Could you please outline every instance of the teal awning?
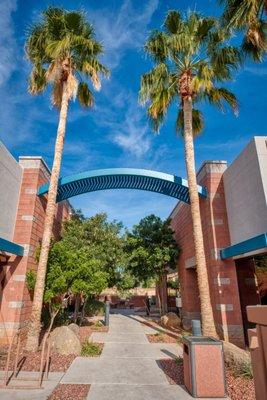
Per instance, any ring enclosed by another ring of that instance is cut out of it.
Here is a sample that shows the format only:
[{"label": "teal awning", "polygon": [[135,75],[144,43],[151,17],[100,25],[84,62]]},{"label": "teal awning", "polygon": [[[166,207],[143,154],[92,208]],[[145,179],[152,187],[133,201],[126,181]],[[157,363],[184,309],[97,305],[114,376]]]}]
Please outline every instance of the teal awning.
[{"label": "teal awning", "polygon": [[15,243],[2,238],[0,238],[0,251],[2,251],[20,256],[23,256],[24,252],[24,247]]},{"label": "teal awning", "polygon": [[[156,171],[127,168],[115,168],[111,169],[104,169],[88,171],[60,179],[57,194],[57,202],[67,199],[80,194],[102,190],[111,189],[133,189],[144,190],[163,194],[164,195],[176,198],[186,203],[189,203],[189,193],[187,180],[177,176]],[[47,193],[49,188],[49,184],[45,184],[39,188],[38,194],[43,195]],[[204,197],[208,196],[204,187],[198,186],[198,191],[200,196]]]},{"label": "teal awning", "polygon": [[266,233],[259,235],[231,246],[225,248],[220,251],[221,259],[225,259],[252,252],[257,250],[262,249],[267,247],[267,233]]}]

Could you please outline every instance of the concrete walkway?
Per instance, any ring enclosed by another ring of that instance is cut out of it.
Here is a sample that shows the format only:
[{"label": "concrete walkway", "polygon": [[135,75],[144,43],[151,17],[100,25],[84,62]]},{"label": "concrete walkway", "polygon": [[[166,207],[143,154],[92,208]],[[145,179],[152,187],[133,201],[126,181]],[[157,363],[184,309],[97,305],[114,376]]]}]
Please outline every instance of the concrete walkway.
[{"label": "concrete walkway", "polygon": [[79,357],[75,359],[71,366],[61,381],[63,383],[91,383],[91,388],[88,396],[88,400],[109,400],[111,399],[122,400],[192,400],[192,398],[182,386],[170,385],[164,373],[159,366],[157,361],[163,358],[176,357],[182,353],[181,347],[177,344],[153,344],[149,343],[145,333],[155,333],[156,331],[140,323],[141,318],[126,312],[110,316],[110,327],[108,333],[94,333],[91,340],[105,343],[103,352],[100,358],[91,359]]}]

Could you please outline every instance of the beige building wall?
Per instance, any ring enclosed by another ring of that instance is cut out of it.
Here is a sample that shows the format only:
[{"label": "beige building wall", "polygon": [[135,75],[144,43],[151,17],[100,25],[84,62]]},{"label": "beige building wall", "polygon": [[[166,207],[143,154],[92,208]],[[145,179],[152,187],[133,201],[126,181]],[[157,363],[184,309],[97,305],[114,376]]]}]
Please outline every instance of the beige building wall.
[{"label": "beige building wall", "polygon": [[0,142],[0,237],[11,241],[13,240],[14,228],[16,217],[21,183],[22,177],[22,169],[18,162],[16,161],[6,148],[2,142]]},{"label": "beige building wall", "polygon": [[255,136],[249,143],[242,152],[225,171],[223,176],[227,211],[229,229],[230,233],[231,245],[235,244],[248,239],[267,232],[267,136]]}]

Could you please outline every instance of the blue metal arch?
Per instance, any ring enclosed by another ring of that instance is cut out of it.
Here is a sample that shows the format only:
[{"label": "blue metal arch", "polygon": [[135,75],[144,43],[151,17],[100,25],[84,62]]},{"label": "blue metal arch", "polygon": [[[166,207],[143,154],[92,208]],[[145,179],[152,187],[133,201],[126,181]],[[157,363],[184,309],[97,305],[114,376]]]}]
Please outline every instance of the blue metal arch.
[{"label": "blue metal arch", "polygon": [[[155,171],[139,169],[125,168],[114,168],[112,169],[103,169],[88,171],[62,178],[59,181],[57,196],[57,202],[67,199],[80,194],[102,190],[111,189],[136,189],[149,191],[159,193],[176,198],[186,203],[189,203],[188,181],[177,176]],[[39,188],[38,195],[43,195],[47,193],[50,185],[47,183]],[[198,186],[199,196],[206,197],[207,193],[204,187]]]}]

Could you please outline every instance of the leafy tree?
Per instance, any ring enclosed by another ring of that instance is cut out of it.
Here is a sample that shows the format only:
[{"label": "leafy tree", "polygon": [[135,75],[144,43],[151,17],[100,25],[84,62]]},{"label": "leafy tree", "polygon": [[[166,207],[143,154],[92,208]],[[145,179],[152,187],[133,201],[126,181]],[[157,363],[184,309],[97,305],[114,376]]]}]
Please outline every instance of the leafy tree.
[{"label": "leafy tree", "polygon": [[222,109],[224,103],[228,104],[236,113],[237,109],[237,102],[234,94],[219,84],[232,78],[232,71],[237,68],[241,59],[239,49],[224,43],[229,37],[229,30],[220,28],[218,21],[214,18],[203,17],[194,12],[190,12],[184,19],[178,11],[169,11],[163,25],[162,31],[157,30],[152,32],[145,44],[145,51],[152,60],[154,66],[152,70],[142,76],[141,80],[140,99],[142,103],[149,103],[147,112],[154,129],[158,131],[166,116],[169,106],[173,103],[177,105],[176,131],[182,134],[184,140],[185,156],[193,225],[193,236],[197,269],[200,298],[203,331],[204,335],[217,336],[213,317],[204,248],[195,165],[194,144],[193,137],[202,130],[204,125],[203,115],[196,107],[197,103],[206,101]]},{"label": "leafy tree", "polygon": [[[44,295],[44,299],[43,299],[45,307],[47,307],[50,315],[50,323],[48,329],[48,333],[52,328],[55,318],[60,310],[60,309],[64,308],[64,295],[66,294],[68,287],[65,273],[64,272],[59,261],[59,257],[53,249],[50,253],[50,259],[48,263],[48,267],[46,277]],[[36,282],[36,270],[29,270],[26,275],[26,279],[27,285],[29,290],[34,290]],[[37,257],[39,257],[39,250],[37,253]]]},{"label": "leafy tree", "polygon": [[64,143],[69,102],[77,96],[80,104],[85,107],[92,107],[94,100],[93,94],[88,85],[89,80],[97,91],[101,88],[99,74],[108,75],[108,69],[99,62],[98,58],[103,51],[102,45],[96,40],[93,27],[87,20],[83,12],[67,11],[61,8],[49,7],[41,14],[41,20],[35,24],[29,29],[25,48],[26,54],[32,65],[32,69],[29,80],[29,92],[34,95],[43,92],[48,85],[52,85],[51,103],[60,110],[57,134],[54,153],[54,158],[48,195],[43,237],[37,274],[27,345],[28,350],[37,350],[38,344],[39,332],[48,256],[52,232],[56,198]]},{"label": "leafy tree", "polygon": [[[159,284],[162,283],[166,270],[166,265],[174,268],[176,259],[179,253],[179,249],[173,237],[173,231],[170,226],[170,220],[163,221],[158,217],[152,214],[142,219],[139,223],[133,227],[132,233],[128,233],[125,249],[128,255],[127,266],[132,276],[136,278],[140,283],[152,279],[156,279]],[[163,307],[162,301],[161,306]]]},{"label": "leafy tree", "polygon": [[63,237],[68,243],[69,248],[74,249],[84,249],[87,251],[93,252],[94,257],[98,259],[101,265],[101,269],[107,273],[108,285],[110,288],[116,283],[117,275],[117,268],[122,262],[124,256],[123,251],[123,239],[121,235],[122,224],[120,222],[112,221],[108,221],[106,213],[100,213],[90,218],[78,218],[76,213],[75,217],[65,223],[63,231]]},{"label": "leafy tree", "polygon": [[224,11],[222,17],[222,21],[225,26],[231,28],[242,30],[245,32],[242,45],[242,50],[256,61],[261,61],[263,56],[266,52],[267,48],[267,41],[266,32],[267,28],[266,13],[267,9],[266,4],[266,0],[220,0],[220,3],[224,5]]}]

